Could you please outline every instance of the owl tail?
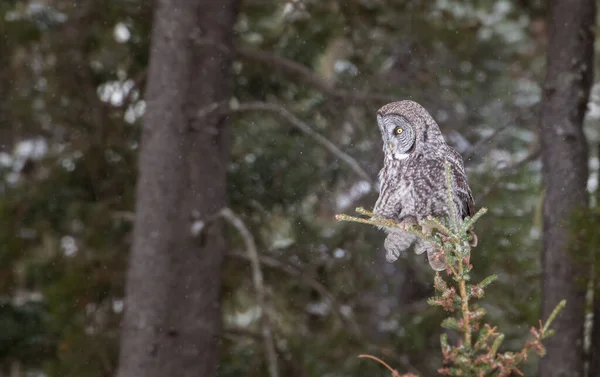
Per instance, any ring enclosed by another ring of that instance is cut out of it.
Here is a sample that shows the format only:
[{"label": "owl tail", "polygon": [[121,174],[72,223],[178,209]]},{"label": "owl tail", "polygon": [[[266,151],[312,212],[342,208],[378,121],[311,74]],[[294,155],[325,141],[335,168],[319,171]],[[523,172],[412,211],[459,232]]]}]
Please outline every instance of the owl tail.
[{"label": "owl tail", "polygon": [[415,245],[415,251],[418,255],[422,254],[426,252],[427,254],[428,261],[432,269],[436,271],[441,271],[445,270],[446,266],[445,259],[442,251],[438,248],[432,244],[420,238]]},{"label": "owl tail", "polygon": [[384,246],[386,251],[386,260],[389,262],[393,262],[399,259],[403,252],[407,250],[411,245],[414,241],[416,237],[412,234],[405,232],[395,231],[388,234],[384,242]]}]

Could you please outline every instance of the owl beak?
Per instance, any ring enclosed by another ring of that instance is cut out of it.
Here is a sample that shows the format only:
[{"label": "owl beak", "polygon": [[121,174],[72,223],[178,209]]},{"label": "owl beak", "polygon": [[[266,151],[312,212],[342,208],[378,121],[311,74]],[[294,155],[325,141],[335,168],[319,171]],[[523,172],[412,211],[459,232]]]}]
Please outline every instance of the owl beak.
[{"label": "owl beak", "polygon": [[392,150],[393,152],[393,147],[392,143],[389,143],[388,146],[391,152]]}]

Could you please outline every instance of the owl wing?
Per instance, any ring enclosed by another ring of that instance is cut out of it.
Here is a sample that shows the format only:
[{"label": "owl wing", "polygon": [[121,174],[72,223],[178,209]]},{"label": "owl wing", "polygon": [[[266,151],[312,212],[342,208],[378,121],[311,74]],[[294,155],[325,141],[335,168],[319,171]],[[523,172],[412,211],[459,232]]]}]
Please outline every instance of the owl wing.
[{"label": "owl wing", "polygon": [[380,187],[379,196],[375,204],[373,211],[377,215],[391,219],[398,219],[402,210],[399,192],[399,187],[401,180],[400,172],[389,166],[384,166],[379,175]]},{"label": "owl wing", "polygon": [[[409,190],[402,178],[401,166],[386,165],[381,171],[379,176],[380,180],[380,193],[373,210],[376,215],[398,221],[399,220],[403,209],[401,199],[403,190]],[[396,261],[412,244],[416,238],[416,236],[396,228],[383,228],[387,234],[384,244],[386,252],[386,261],[391,262]]]},{"label": "owl wing", "polygon": [[458,152],[451,147],[448,147],[449,151],[447,160],[450,162],[453,168],[454,190],[462,205],[462,211],[461,215],[463,219],[467,217],[472,217],[475,213],[475,203],[467,178],[462,157]]},{"label": "owl wing", "polygon": [[[473,195],[469,186],[462,158],[453,148],[446,146],[441,152],[435,153],[430,159],[425,159],[413,162],[419,165],[420,169],[416,170],[420,181],[426,183],[418,185],[421,193],[421,197],[426,197],[433,196],[446,203],[447,198],[446,193],[445,166],[445,161],[449,162],[452,168],[453,182],[453,191],[455,203],[459,212],[460,219],[471,217],[475,214],[475,207]],[[433,215],[438,216],[443,215],[440,213],[435,213],[435,205]]]}]

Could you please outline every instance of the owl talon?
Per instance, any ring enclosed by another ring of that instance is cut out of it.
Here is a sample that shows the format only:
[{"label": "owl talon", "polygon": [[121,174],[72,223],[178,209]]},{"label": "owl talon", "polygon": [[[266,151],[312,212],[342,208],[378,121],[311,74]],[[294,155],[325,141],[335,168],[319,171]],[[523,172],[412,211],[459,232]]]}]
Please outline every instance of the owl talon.
[{"label": "owl talon", "polygon": [[434,228],[432,226],[423,224],[421,230],[423,235],[427,236],[431,236]]},{"label": "owl talon", "polygon": [[407,231],[407,232],[412,230],[414,226],[414,224],[401,224],[400,226],[400,230],[401,229],[405,231]]}]

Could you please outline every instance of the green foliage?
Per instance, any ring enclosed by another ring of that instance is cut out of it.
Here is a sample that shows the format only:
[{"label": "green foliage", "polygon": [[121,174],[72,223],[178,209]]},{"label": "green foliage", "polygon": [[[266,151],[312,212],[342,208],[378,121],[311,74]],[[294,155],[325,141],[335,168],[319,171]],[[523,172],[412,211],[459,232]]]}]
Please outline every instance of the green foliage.
[{"label": "green foliage", "polygon": [[0,353],[6,357],[14,359],[24,360],[33,365],[40,365],[39,354],[51,355],[51,346],[53,342],[53,337],[48,328],[48,311],[44,304],[37,302],[30,301],[18,306],[5,297],[0,298],[0,327],[3,331],[0,335]]}]

